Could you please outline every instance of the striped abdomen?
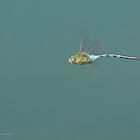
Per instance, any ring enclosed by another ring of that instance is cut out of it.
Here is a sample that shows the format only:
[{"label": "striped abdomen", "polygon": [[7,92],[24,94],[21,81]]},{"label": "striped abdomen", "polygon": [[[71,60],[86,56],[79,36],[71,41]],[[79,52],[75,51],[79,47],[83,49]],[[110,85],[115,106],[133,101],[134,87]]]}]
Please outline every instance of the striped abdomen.
[{"label": "striped abdomen", "polygon": [[140,60],[140,58],[132,56],[123,55],[115,54],[101,54],[97,56],[104,57],[114,57],[123,59],[136,60]]}]

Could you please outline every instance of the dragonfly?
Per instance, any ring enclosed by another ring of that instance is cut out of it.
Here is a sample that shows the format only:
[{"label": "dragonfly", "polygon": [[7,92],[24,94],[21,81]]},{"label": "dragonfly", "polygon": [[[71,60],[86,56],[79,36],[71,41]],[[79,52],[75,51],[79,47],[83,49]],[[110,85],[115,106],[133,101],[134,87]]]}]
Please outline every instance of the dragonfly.
[{"label": "dragonfly", "polygon": [[140,60],[140,57],[131,56],[125,55],[120,54],[108,53],[94,54],[94,50],[96,49],[96,43],[92,43],[94,44],[92,45],[90,50],[88,51],[85,50],[86,46],[85,45],[85,39],[81,39],[80,48],[79,52],[74,55],[70,56],[70,58],[68,58],[68,60],[69,64],[82,65],[91,64],[98,59],[107,57],[116,58],[131,60]]}]

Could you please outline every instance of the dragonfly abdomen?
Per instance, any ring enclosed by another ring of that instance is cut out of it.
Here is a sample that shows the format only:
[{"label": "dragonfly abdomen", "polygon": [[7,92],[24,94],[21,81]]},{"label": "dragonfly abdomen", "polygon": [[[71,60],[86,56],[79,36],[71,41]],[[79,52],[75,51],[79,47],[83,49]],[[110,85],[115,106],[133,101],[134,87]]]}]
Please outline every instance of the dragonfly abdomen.
[{"label": "dragonfly abdomen", "polygon": [[136,60],[140,60],[140,58],[132,56],[123,55],[117,54],[101,54],[98,56],[103,57],[114,57],[123,59]]}]

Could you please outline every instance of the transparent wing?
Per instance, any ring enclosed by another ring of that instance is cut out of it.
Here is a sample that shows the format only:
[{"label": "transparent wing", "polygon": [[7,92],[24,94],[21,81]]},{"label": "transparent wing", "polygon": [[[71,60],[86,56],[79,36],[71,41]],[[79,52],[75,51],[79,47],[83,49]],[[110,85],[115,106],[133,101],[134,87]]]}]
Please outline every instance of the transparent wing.
[{"label": "transparent wing", "polygon": [[80,53],[84,51],[85,49],[86,44],[85,46],[86,43],[86,40],[83,36],[81,39],[80,46]]},{"label": "transparent wing", "polygon": [[81,37],[80,48],[80,52],[82,52],[86,50],[88,40],[87,33],[87,29],[82,29],[81,32]]},{"label": "transparent wing", "polygon": [[103,48],[100,46],[102,46],[100,41],[93,41],[93,39],[89,39],[89,35],[88,37],[89,33],[88,35],[88,30],[84,28],[85,29],[81,30],[81,37],[80,48],[80,52],[86,52],[90,54],[101,54],[103,52]]},{"label": "transparent wing", "polygon": [[95,49],[97,49],[97,42],[94,42],[91,47],[90,51],[88,52],[93,53],[94,53]]},{"label": "transparent wing", "polygon": [[91,64],[86,65],[87,67],[87,72],[92,75],[93,74],[94,74],[98,71],[99,67],[99,65],[95,62],[94,62]]},{"label": "transparent wing", "polygon": [[103,50],[99,41],[94,41],[96,42],[92,43],[90,50],[87,52],[90,54],[98,54],[102,53],[102,49]]}]

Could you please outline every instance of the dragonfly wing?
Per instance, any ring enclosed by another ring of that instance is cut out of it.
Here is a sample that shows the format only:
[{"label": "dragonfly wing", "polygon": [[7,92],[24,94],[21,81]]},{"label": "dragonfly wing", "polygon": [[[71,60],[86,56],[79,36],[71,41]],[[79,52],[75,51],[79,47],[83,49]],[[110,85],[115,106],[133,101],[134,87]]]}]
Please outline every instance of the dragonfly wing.
[{"label": "dragonfly wing", "polygon": [[80,53],[84,51],[85,47],[85,42],[86,42],[84,37],[81,38],[80,49]]},{"label": "dragonfly wing", "polygon": [[100,43],[97,41],[95,42],[91,45],[91,50],[90,48],[89,54],[99,54],[103,51],[102,50]]},{"label": "dragonfly wing", "polygon": [[102,52],[102,50],[100,46],[101,46],[100,42],[98,41],[93,42],[93,40],[90,40],[88,37],[88,31],[85,29],[81,31],[81,39],[80,48],[80,52],[86,52],[90,54],[98,54]]},{"label": "dragonfly wing", "polygon": [[87,70],[90,75],[91,73],[91,75],[96,73],[98,71],[99,67],[99,66],[95,61],[91,64],[85,65],[87,66]]},{"label": "dragonfly wing", "polygon": [[97,47],[97,43],[95,41],[91,47],[90,51],[88,52],[93,53],[94,51]]},{"label": "dragonfly wing", "polygon": [[87,37],[86,36],[82,36],[84,37],[81,37],[80,50],[80,52],[87,52],[87,50],[88,42],[89,42]]},{"label": "dragonfly wing", "polygon": [[81,30],[81,37],[80,48],[80,52],[84,52],[86,50],[88,39],[87,34],[88,36],[88,33],[87,28],[86,30],[85,28]]}]

